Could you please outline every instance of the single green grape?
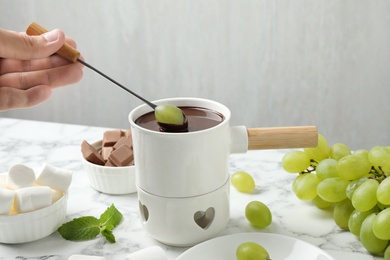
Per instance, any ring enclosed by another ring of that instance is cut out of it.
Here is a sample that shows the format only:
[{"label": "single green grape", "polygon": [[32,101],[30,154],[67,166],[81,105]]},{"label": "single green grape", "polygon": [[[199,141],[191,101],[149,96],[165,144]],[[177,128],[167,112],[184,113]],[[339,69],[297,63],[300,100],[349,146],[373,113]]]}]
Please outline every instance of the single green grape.
[{"label": "single green grape", "polygon": [[333,218],[337,226],[338,226],[342,229],[347,230],[349,230],[348,223],[349,219],[351,215],[354,210],[354,208],[351,201],[348,198],[336,203],[335,207],[333,211]]},{"label": "single green grape", "polygon": [[167,104],[163,104],[165,105],[159,105],[156,107],[154,112],[155,114],[156,121],[159,123],[173,125],[183,125],[184,121],[184,116],[183,111],[179,108],[173,105]]},{"label": "single green grape", "polygon": [[373,166],[377,167],[380,166],[384,172],[390,172],[390,149],[386,147],[382,146],[377,146],[375,147],[374,147],[369,151],[368,156],[369,160]]},{"label": "single green grape", "polygon": [[317,192],[320,197],[324,200],[330,202],[339,202],[347,198],[346,193],[346,189],[349,183],[350,182],[340,177],[333,177],[331,178],[327,178],[321,181],[317,186]]},{"label": "single green grape", "polygon": [[374,208],[368,211],[365,211],[363,212],[355,209],[350,216],[348,222],[348,227],[350,232],[355,235],[359,237],[360,233],[361,226],[366,217],[372,214],[372,213],[376,213],[378,210],[377,206],[376,208],[375,206]]},{"label": "single green grape", "polygon": [[239,260],[270,260],[269,254],[266,249],[262,246],[254,242],[244,242],[237,247],[236,252],[236,259]]},{"label": "single green grape", "polygon": [[372,226],[373,232],[377,238],[385,240],[390,240],[390,228],[389,230],[390,224],[390,208],[387,208],[378,213],[374,218]]},{"label": "single green grape", "polygon": [[368,179],[364,182],[358,187],[356,189],[353,193],[352,198],[352,203],[355,209],[359,210],[360,211],[367,211],[371,209],[377,205],[377,199],[376,195],[379,184],[377,180],[372,179]]},{"label": "single green grape", "polygon": [[390,260],[390,245],[388,246],[387,247],[384,253],[384,260]]},{"label": "single green grape", "polygon": [[329,154],[330,158],[332,158],[336,160],[338,160],[347,155],[350,155],[351,153],[351,151],[349,147],[344,144],[340,143],[336,143],[331,146],[329,150]]},{"label": "single green grape", "polygon": [[282,159],[282,166],[285,171],[291,173],[299,173],[307,169],[310,165],[310,158],[305,152],[297,150],[296,150],[286,153]]},{"label": "single green grape", "polygon": [[328,208],[334,204],[333,202],[329,202],[324,200],[319,196],[315,197],[312,201],[313,205],[314,205],[318,208],[320,209],[324,209]]},{"label": "single green grape", "polygon": [[338,174],[343,178],[347,180],[354,180],[368,175],[371,169],[371,165],[369,161],[365,157],[357,155],[346,155],[344,156],[338,160],[337,165]]},{"label": "single green grape", "polygon": [[387,246],[388,242],[388,240],[384,240],[380,239],[374,234],[373,229],[373,223],[376,216],[376,215],[377,214],[373,213],[372,214],[366,217],[361,226],[360,233],[360,240],[362,244],[370,253],[375,254],[379,254],[383,253]]},{"label": "single green grape", "polygon": [[318,178],[323,179],[333,177],[337,177],[339,176],[337,168],[337,161],[334,159],[327,158],[329,159],[325,159],[320,162],[319,163],[316,168],[316,173]]},{"label": "single green grape", "polygon": [[315,175],[317,174],[310,173],[306,173],[298,176],[294,181],[292,185],[292,189],[296,195],[300,200],[310,200],[314,199],[317,195],[317,191],[316,190],[317,186],[320,181],[320,179]]},{"label": "single green grape", "polygon": [[329,158],[329,149],[327,141],[321,134],[318,134],[318,143],[316,147],[312,148],[304,148],[304,151],[309,157],[317,162],[319,162],[325,159]]},{"label": "single green grape", "polygon": [[390,179],[389,177],[385,179],[380,183],[380,184],[377,191],[377,198],[379,202],[385,205],[390,205]]},{"label": "single green grape", "polygon": [[271,212],[267,206],[263,203],[259,201],[250,201],[252,202],[248,203],[245,209],[245,215],[248,221],[255,227],[260,228],[264,228],[268,226],[272,223],[272,216]]},{"label": "single green grape", "polygon": [[368,179],[367,177],[362,177],[364,178],[361,178],[351,181],[347,187],[346,192],[347,197],[351,200],[352,200],[352,198],[353,194],[358,187]]},{"label": "single green grape", "polygon": [[249,173],[242,171],[236,171],[231,177],[231,183],[238,191],[246,193],[252,193],[255,188],[255,182],[253,178]]},{"label": "single green grape", "polygon": [[362,156],[368,159],[368,151],[363,149],[360,149],[355,151],[354,150],[353,154],[356,155]]}]

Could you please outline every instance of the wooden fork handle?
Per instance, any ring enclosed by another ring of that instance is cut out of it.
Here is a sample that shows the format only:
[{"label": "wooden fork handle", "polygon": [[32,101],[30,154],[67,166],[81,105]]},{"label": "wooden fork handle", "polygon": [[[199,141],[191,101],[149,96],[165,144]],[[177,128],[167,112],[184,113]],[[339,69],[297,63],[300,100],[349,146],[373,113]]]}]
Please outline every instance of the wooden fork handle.
[{"label": "wooden fork handle", "polygon": [[[67,43],[64,43],[64,44],[56,53],[71,62],[76,62],[77,60],[80,56],[80,52]],[[26,34],[33,36],[40,35],[46,33],[48,30],[38,24],[34,22],[32,22],[28,27],[26,30]]]},{"label": "wooden fork handle", "polygon": [[298,148],[314,147],[317,146],[318,140],[318,134],[316,126],[294,126],[290,127],[283,127],[261,128],[247,128],[248,136],[248,150],[271,149]]}]

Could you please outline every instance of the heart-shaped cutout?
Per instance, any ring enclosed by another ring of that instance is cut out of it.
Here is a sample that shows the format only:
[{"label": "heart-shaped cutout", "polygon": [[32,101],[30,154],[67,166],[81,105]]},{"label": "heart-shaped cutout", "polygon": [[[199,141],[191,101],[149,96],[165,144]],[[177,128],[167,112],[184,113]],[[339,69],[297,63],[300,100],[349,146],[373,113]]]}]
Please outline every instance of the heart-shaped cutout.
[{"label": "heart-shaped cutout", "polygon": [[149,215],[149,213],[148,208],[139,201],[139,207],[142,218],[144,222],[148,221]]},{"label": "heart-shaped cutout", "polygon": [[198,226],[202,228],[202,229],[206,229],[210,226],[214,219],[215,213],[215,212],[214,208],[210,207],[205,211],[199,211],[195,212],[194,216],[194,220]]}]

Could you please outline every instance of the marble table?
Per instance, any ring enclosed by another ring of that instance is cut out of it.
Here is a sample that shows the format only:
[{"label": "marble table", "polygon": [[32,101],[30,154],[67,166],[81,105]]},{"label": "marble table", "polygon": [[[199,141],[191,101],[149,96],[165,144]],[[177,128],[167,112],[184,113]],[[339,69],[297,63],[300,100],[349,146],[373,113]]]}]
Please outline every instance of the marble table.
[{"label": "marble table", "polygon": [[[99,193],[89,186],[88,180],[81,163],[80,145],[83,140],[94,141],[101,139],[102,135],[108,128],[86,126],[0,118],[0,172],[6,172],[13,163],[23,163],[32,167],[40,167],[44,162],[73,171],[73,179],[69,192],[69,198],[67,212],[67,220],[82,216],[98,216],[109,206],[113,203],[123,214],[124,220],[114,231],[117,242],[113,244],[108,243],[100,236],[96,239],[84,242],[72,242],[64,240],[57,232],[41,240],[24,244],[12,245],[0,244],[0,259],[51,259],[66,260],[71,255],[75,254],[96,255],[103,256],[107,259],[122,259],[130,253],[154,245],[160,245],[166,252],[169,260],[175,259],[188,248],[173,247],[162,244],[153,239],[142,227],[138,213],[137,194],[114,196]],[[261,151],[249,151],[245,154],[231,155],[230,164],[230,171],[244,170],[252,174],[256,181],[256,192],[250,195],[237,192],[233,187],[231,191],[231,217],[227,227],[218,236],[244,232],[264,232],[281,234],[297,238],[312,244],[324,250],[338,260],[348,259],[361,260],[384,259],[379,257],[375,257],[367,253],[355,236],[348,232],[340,230],[333,222],[331,212],[326,210],[320,210],[305,202],[299,201],[291,191],[291,185],[295,177],[283,171],[280,162],[287,150],[263,150]],[[245,204],[253,200],[260,200],[268,205],[273,215],[273,223],[268,227],[262,230],[255,229],[249,225],[244,215]]]}]

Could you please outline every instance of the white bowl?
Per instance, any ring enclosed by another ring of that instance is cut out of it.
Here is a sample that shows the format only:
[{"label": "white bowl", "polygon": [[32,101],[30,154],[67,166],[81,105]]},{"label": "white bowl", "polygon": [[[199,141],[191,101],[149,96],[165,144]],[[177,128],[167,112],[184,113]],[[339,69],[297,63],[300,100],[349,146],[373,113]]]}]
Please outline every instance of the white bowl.
[{"label": "white bowl", "polygon": [[[114,195],[119,195],[135,193],[137,191],[135,179],[135,167],[131,166],[115,167],[98,165],[87,161],[83,156],[82,158],[83,164],[89,180],[90,184],[94,189],[103,193]],[[95,149],[100,149],[102,145],[102,141],[101,140],[91,144]]]},{"label": "white bowl", "polygon": [[30,212],[11,215],[0,215],[0,243],[13,244],[25,243],[41,239],[50,235],[56,231],[64,223],[66,215],[68,194],[67,191],[58,201],[47,207]]}]

